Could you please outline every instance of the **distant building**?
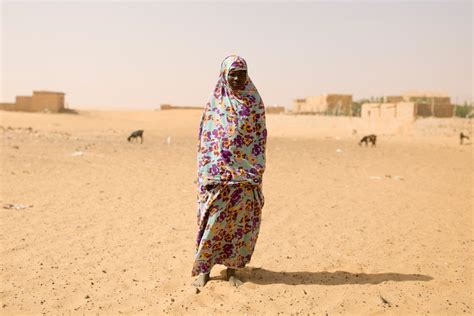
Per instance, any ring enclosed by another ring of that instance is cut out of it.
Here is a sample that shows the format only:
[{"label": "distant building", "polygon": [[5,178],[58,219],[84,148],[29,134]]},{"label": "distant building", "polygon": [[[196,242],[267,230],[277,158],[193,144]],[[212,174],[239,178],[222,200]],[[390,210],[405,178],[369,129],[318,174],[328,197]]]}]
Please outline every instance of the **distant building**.
[{"label": "distant building", "polygon": [[285,107],[283,106],[265,106],[265,113],[268,114],[280,114],[285,112]]},{"label": "distant building", "polygon": [[352,111],[352,95],[338,94],[326,94],[318,96],[310,96],[305,98],[299,99],[294,99],[293,110],[294,113],[307,114],[317,114],[340,115],[351,115]]},{"label": "distant building", "polygon": [[390,96],[386,97],[386,102],[391,103],[406,102],[410,102],[414,103],[415,107],[415,116],[418,117],[453,117],[455,114],[455,106],[451,102],[450,97],[441,93],[431,92],[407,92],[402,95],[398,96]]},{"label": "distant building", "polygon": [[411,122],[415,120],[416,107],[414,102],[399,102],[397,103],[366,103],[362,105],[361,112],[361,118],[365,120],[374,121],[385,121],[396,120],[402,122]]},{"label": "distant building", "polygon": [[15,102],[16,103],[0,103],[0,110],[15,111],[40,112],[48,111],[49,112],[60,112],[64,110],[65,98],[65,94],[61,92],[41,91],[33,91],[33,96],[17,96]]},{"label": "distant building", "polygon": [[167,110],[184,109],[198,109],[202,110],[204,108],[201,106],[180,106],[168,104],[161,104],[160,106],[160,110]]},{"label": "distant building", "polygon": [[399,134],[410,133],[413,127],[416,118],[415,113],[416,108],[414,102],[399,102],[397,103],[364,103],[361,108],[361,122],[363,127],[362,129],[365,133],[384,134]]}]

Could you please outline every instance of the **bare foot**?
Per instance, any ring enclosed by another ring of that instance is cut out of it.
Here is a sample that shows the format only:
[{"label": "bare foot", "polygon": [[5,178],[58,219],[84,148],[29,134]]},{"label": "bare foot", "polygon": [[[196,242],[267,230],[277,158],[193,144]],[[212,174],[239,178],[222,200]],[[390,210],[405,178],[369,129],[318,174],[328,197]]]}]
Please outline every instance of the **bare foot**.
[{"label": "bare foot", "polygon": [[210,279],[209,273],[203,273],[198,276],[198,277],[192,284],[193,286],[197,288],[204,287]]},{"label": "bare foot", "polygon": [[232,286],[237,288],[243,284],[243,282],[238,279],[235,275],[235,269],[227,268],[227,278],[228,280],[231,285]]}]

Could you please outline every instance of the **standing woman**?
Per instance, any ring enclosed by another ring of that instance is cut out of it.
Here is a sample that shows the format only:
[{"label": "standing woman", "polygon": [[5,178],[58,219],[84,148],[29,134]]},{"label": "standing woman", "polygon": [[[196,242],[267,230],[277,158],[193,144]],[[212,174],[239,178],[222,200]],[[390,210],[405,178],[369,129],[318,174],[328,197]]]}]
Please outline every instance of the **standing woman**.
[{"label": "standing woman", "polygon": [[258,236],[264,199],[262,192],[262,178],[265,168],[265,150],[267,133],[265,123],[265,108],[259,94],[247,73],[247,65],[244,59],[233,54],[224,59],[221,66],[219,79],[202,116],[199,134],[198,163],[198,230],[195,259],[192,275],[199,276],[192,285],[202,288],[209,280],[210,271],[215,264],[221,264],[227,267],[227,278],[232,285],[237,287],[243,283],[235,276],[235,268],[242,268],[250,261]]}]

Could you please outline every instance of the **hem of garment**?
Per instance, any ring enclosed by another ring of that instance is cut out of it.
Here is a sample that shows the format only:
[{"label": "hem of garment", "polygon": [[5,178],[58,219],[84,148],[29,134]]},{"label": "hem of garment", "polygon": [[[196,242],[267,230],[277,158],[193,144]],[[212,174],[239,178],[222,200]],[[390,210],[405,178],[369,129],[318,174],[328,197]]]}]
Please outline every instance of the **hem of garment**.
[{"label": "hem of garment", "polygon": [[258,186],[262,184],[262,181],[256,181],[251,179],[238,181],[234,180],[230,180],[230,181],[217,178],[198,178],[198,183],[202,184],[203,185],[216,183],[225,184],[225,185],[230,184],[243,184],[247,183]]},{"label": "hem of garment", "polygon": [[197,276],[201,274],[203,274],[210,273],[212,269],[215,265],[222,265],[226,267],[227,268],[236,269],[240,269],[245,267],[251,260],[250,258],[249,260],[247,260],[240,265],[232,266],[234,265],[229,265],[224,262],[215,262],[209,267],[208,271],[195,271],[193,270],[191,274],[193,276]]}]

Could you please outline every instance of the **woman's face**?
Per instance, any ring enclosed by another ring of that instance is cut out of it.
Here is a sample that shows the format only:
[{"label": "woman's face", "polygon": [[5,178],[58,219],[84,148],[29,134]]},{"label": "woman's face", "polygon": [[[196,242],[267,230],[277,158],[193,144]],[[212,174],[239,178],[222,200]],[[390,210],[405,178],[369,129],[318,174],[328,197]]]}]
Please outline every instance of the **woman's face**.
[{"label": "woman's face", "polygon": [[236,70],[232,69],[231,71],[230,69],[228,76],[228,80],[230,87],[234,90],[240,91],[245,89],[245,86],[247,78],[247,71],[245,70]]}]

